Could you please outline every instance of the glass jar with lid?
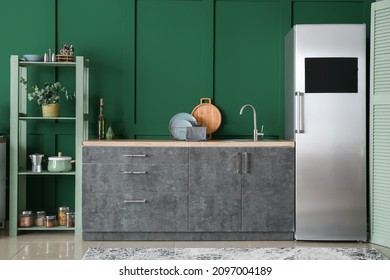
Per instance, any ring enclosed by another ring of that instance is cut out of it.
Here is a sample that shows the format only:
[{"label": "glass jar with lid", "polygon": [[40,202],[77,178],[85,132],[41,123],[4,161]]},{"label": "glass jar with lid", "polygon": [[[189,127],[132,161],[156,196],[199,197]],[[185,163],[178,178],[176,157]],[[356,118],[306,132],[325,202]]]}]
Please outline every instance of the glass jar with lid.
[{"label": "glass jar with lid", "polygon": [[75,213],[73,212],[69,212],[67,213],[66,214],[66,225],[64,226],[69,227],[74,227],[75,225]]},{"label": "glass jar with lid", "polygon": [[58,208],[58,224],[61,226],[65,226],[66,224],[66,213],[70,212],[69,211],[69,207],[65,206],[63,206]]},{"label": "glass jar with lid", "polygon": [[57,222],[56,217],[55,215],[49,215],[45,217],[45,227],[49,227],[48,228],[57,226]]},{"label": "glass jar with lid", "polygon": [[30,227],[34,226],[35,221],[33,213],[33,211],[28,210],[24,210],[23,212],[22,210],[19,216],[19,226],[22,227]]},{"label": "glass jar with lid", "polygon": [[42,210],[43,211],[37,211],[36,213],[35,222],[35,226],[44,226],[44,221],[46,213],[46,212]]}]

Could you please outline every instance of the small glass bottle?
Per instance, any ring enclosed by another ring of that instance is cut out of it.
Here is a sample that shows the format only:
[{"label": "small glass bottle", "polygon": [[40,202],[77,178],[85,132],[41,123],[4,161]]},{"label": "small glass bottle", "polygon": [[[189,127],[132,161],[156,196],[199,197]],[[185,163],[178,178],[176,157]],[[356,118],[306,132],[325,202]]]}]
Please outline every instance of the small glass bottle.
[{"label": "small glass bottle", "polygon": [[106,139],[108,140],[112,140],[114,136],[114,133],[112,128],[110,124],[109,126],[106,134]]},{"label": "small glass bottle", "polygon": [[30,227],[34,226],[35,221],[33,213],[33,211],[28,210],[23,210],[19,216],[19,226],[22,227]]},{"label": "small glass bottle", "polygon": [[57,222],[56,217],[55,215],[50,215],[45,217],[45,227],[47,227],[48,228],[57,226]]},{"label": "small glass bottle", "polygon": [[70,212],[69,211],[69,207],[65,206],[61,207],[59,207],[58,210],[58,224],[61,226],[65,226],[66,222],[66,213]]},{"label": "small glass bottle", "polygon": [[105,132],[105,118],[103,108],[104,107],[103,98],[101,98],[100,101],[100,109],[98,119],[98,139],[106,139]]},{"label": "small glass bottle", "polygon": [[66,214],[66,225],[64,226],[69,227],[74,227],[75,225],[75,213],[73,212],[69,212],[67,213]]},{"label": "small glass bottle", "polygon": [[35,222],[35,226],[44,226],[44,221],[46,214],[46,212],[44,211],[37,211],[36,213]]}]

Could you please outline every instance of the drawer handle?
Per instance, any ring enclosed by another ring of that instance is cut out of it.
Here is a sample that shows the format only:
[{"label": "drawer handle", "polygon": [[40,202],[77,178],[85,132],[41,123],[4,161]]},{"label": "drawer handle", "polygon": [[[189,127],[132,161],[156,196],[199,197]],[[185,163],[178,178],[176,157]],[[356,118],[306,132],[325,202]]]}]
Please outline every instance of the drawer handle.
[{"label": "drawer handle", "polygon": [[142,174],[146,174],[149,172],[145,171],[122,171],[122,174],[136,174],[134,175]]},{"label": "drawer handle", "polygon": [[146,199],[138,200],[129,199],[125,199],[124,202],[125,203],[146,203],[147,201]]},{"label": "drawer handle", "polygon": [[124,157],[145,157],[148,155],[144,154],[125,154]]}]

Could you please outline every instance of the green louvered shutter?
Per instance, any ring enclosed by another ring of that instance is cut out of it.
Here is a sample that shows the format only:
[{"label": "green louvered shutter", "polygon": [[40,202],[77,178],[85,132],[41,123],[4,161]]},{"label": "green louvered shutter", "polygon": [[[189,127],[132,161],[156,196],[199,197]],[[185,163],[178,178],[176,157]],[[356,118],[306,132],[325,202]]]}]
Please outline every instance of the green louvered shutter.
[{"label": "green louvered shutter", "polygon": [[371,17],[371,37],[370,100],[370,199],[371,203],[370,207],[371,211],[371,242],[385,246],[390,248],[390,0],[377,2],[372,4]]}]

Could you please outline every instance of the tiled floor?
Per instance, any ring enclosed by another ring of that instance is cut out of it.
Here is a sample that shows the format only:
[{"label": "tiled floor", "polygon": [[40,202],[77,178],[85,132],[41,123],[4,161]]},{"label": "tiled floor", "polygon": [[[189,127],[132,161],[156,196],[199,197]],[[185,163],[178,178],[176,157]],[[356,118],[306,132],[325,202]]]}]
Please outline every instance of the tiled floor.
[{"label": "tiled floor", "polygon": [[81,259],[89,247],[103,248],[116,247],[146,247],[165,248],[169,247],[184,248],[199,247],[197,248],[236,247],[244,248],[247,247],[311,247],[375,247],[390,259],[390,248],[383,247],[373,244],[367,243],[345,242],[308,242],[286,241],[189,241],[93,241],[83,241],[81,237],[75,235],[71,232],[28,232],[17,237],[9,237],[6,230],[0,230],[0,260],[77,260]]}]

